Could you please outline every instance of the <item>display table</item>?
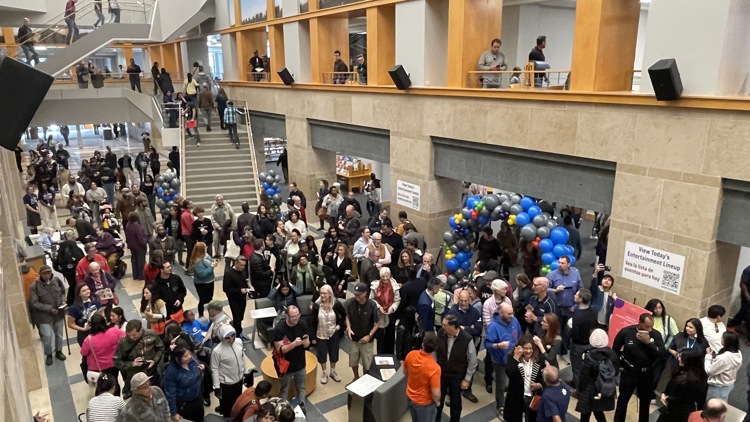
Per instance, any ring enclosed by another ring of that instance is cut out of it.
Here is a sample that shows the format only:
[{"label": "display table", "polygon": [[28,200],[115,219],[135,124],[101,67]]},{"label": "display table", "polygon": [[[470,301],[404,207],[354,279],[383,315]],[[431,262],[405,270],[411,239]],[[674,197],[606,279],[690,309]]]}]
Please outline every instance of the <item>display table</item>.
[{"label": "display table", "polygon": [[[272,356],[268,355],[263,360],[261,364],[261,370],[263,379],[271,383],[272,387],[270,397],[278,397],[280,389],[280,381],[278,377],[273,363]],[[312,353],[306,350],[305,354],[306,362],[306,396],[309,396],[315,390],[317,383],[317,374],[318,364],[316,356]],[[295,383],[292,381],[287,400],[293,398],[296,394],[296,390]]]},{"label": "display table", "polygon": [[357,170],[351,165],[347,166],[346,170],[337,172],[337,179],[345,183],[349,191],[362,192],[364,184],[370,180],[372,171],[372,167],[370,163],[359,163]]}]

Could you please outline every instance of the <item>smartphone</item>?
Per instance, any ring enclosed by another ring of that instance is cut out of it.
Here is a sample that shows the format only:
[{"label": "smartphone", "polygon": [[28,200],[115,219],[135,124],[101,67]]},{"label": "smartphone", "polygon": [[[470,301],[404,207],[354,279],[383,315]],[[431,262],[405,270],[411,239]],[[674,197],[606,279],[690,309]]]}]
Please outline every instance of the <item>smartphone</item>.
[{"label": "smartphone", "polygon": [[307,339],[309,336],[310,335],[306,334],[302,336],[302,339]]},{"label": "smartphone", "polygon": [[524,308],[528,311],[534,312],[532,311],[534,311],[534,307],[530,305],[528,305]]},{"label": "smartphone", "polygon": [[609,272],[611,271],[611,267],[609,266],[605,266],[604,269],[605,271]]}]

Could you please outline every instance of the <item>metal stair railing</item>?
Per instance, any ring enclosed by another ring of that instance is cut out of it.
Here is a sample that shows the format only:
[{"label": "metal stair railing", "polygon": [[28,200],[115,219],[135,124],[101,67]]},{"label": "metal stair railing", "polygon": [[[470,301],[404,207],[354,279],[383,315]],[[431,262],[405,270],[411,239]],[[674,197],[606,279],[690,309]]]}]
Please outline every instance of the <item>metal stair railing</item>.
[{"label": "metal stair railing", "polygon": [[254,146],[252,131],[249,121],[250,118],[249,113],[249,109],[247,101],[232,100],[238,109],[242,108],[244,111],[244,117],[245,125],[248,137],[248,144],[250,151],[253,168],[255,169],[255,173],[253,176],[253,182],[255,189],[256,203],[261,204],[260,195],[260,185],[258,176],[262,170],[258,167],[258,163]]}]

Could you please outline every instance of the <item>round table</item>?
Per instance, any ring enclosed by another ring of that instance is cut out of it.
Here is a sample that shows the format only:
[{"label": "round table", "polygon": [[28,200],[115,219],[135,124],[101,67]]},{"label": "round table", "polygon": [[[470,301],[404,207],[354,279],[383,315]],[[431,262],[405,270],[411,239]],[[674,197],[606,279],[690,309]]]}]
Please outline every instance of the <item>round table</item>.
[{"label": "round table", "polygon": [[[261,370],[263,379],[271,383],[272,387],[270,397],[278,397],[280,389],[280,381],[273,363],[272,355],[268,354],[263,360],[261,364]],[[316,356],[312,353],[306,350],[305,354],[306,364],[306,396],[308,396],[315,390],[317,383],[317,374],[318,364]],[[295,383],[292,381],[287,400],[295,397],[296,393]]]}]

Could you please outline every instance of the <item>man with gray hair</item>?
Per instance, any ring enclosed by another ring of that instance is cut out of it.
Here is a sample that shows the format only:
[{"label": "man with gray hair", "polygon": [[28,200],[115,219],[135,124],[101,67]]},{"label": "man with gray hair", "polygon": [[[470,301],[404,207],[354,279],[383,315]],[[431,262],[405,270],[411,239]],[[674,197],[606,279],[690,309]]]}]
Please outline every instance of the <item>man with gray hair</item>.
[{"label": "man with gray hair", "polygon": [[529,306],[534,309],[526,309],[525,319],[528,324],[527,329],[530,334],[541,335],[542,331],[541,326],[541,322],[545,314],[550,313],[557,314],[557,305],[554,295],[550,294],[549,287],[549,280],[545,277],[536,277],[533,281],[532,288],[533,294],[529,301]]},{"label": "man with gray hair", "polygon": [[30,22],[29,18],[23,18],[23,25],[19,27],[16,41],[20,44],[23,51],[26,57],[26,62],[28,65],[32,65],[32,61],[36,60],[36,65],[40,64],[39,56],[34,47],[33,32],[29,26]]},{"label": "man with gray hair", "polygon": [[214,97],[209,84],[210,83],[204,82],[200,85],[200,90],[198,93],[197,107],[202,111],[207,131],[211,131],[210,122],[211,124],[211,113],[214,107]]},{"label": "man with gray hair", "polygon": [[220,258],[223,254],[220,252],[222,244],[224,247],[224,252],[226,252],[226,243],[230,235],[232,230],[235,226],[235,215],[232,206],[228,203],[224,202],[223,196],[219,194],[215,196],[215,202],[211,207],[211,212],[210,216],[215,235],[213,241],[214,258]]}]

